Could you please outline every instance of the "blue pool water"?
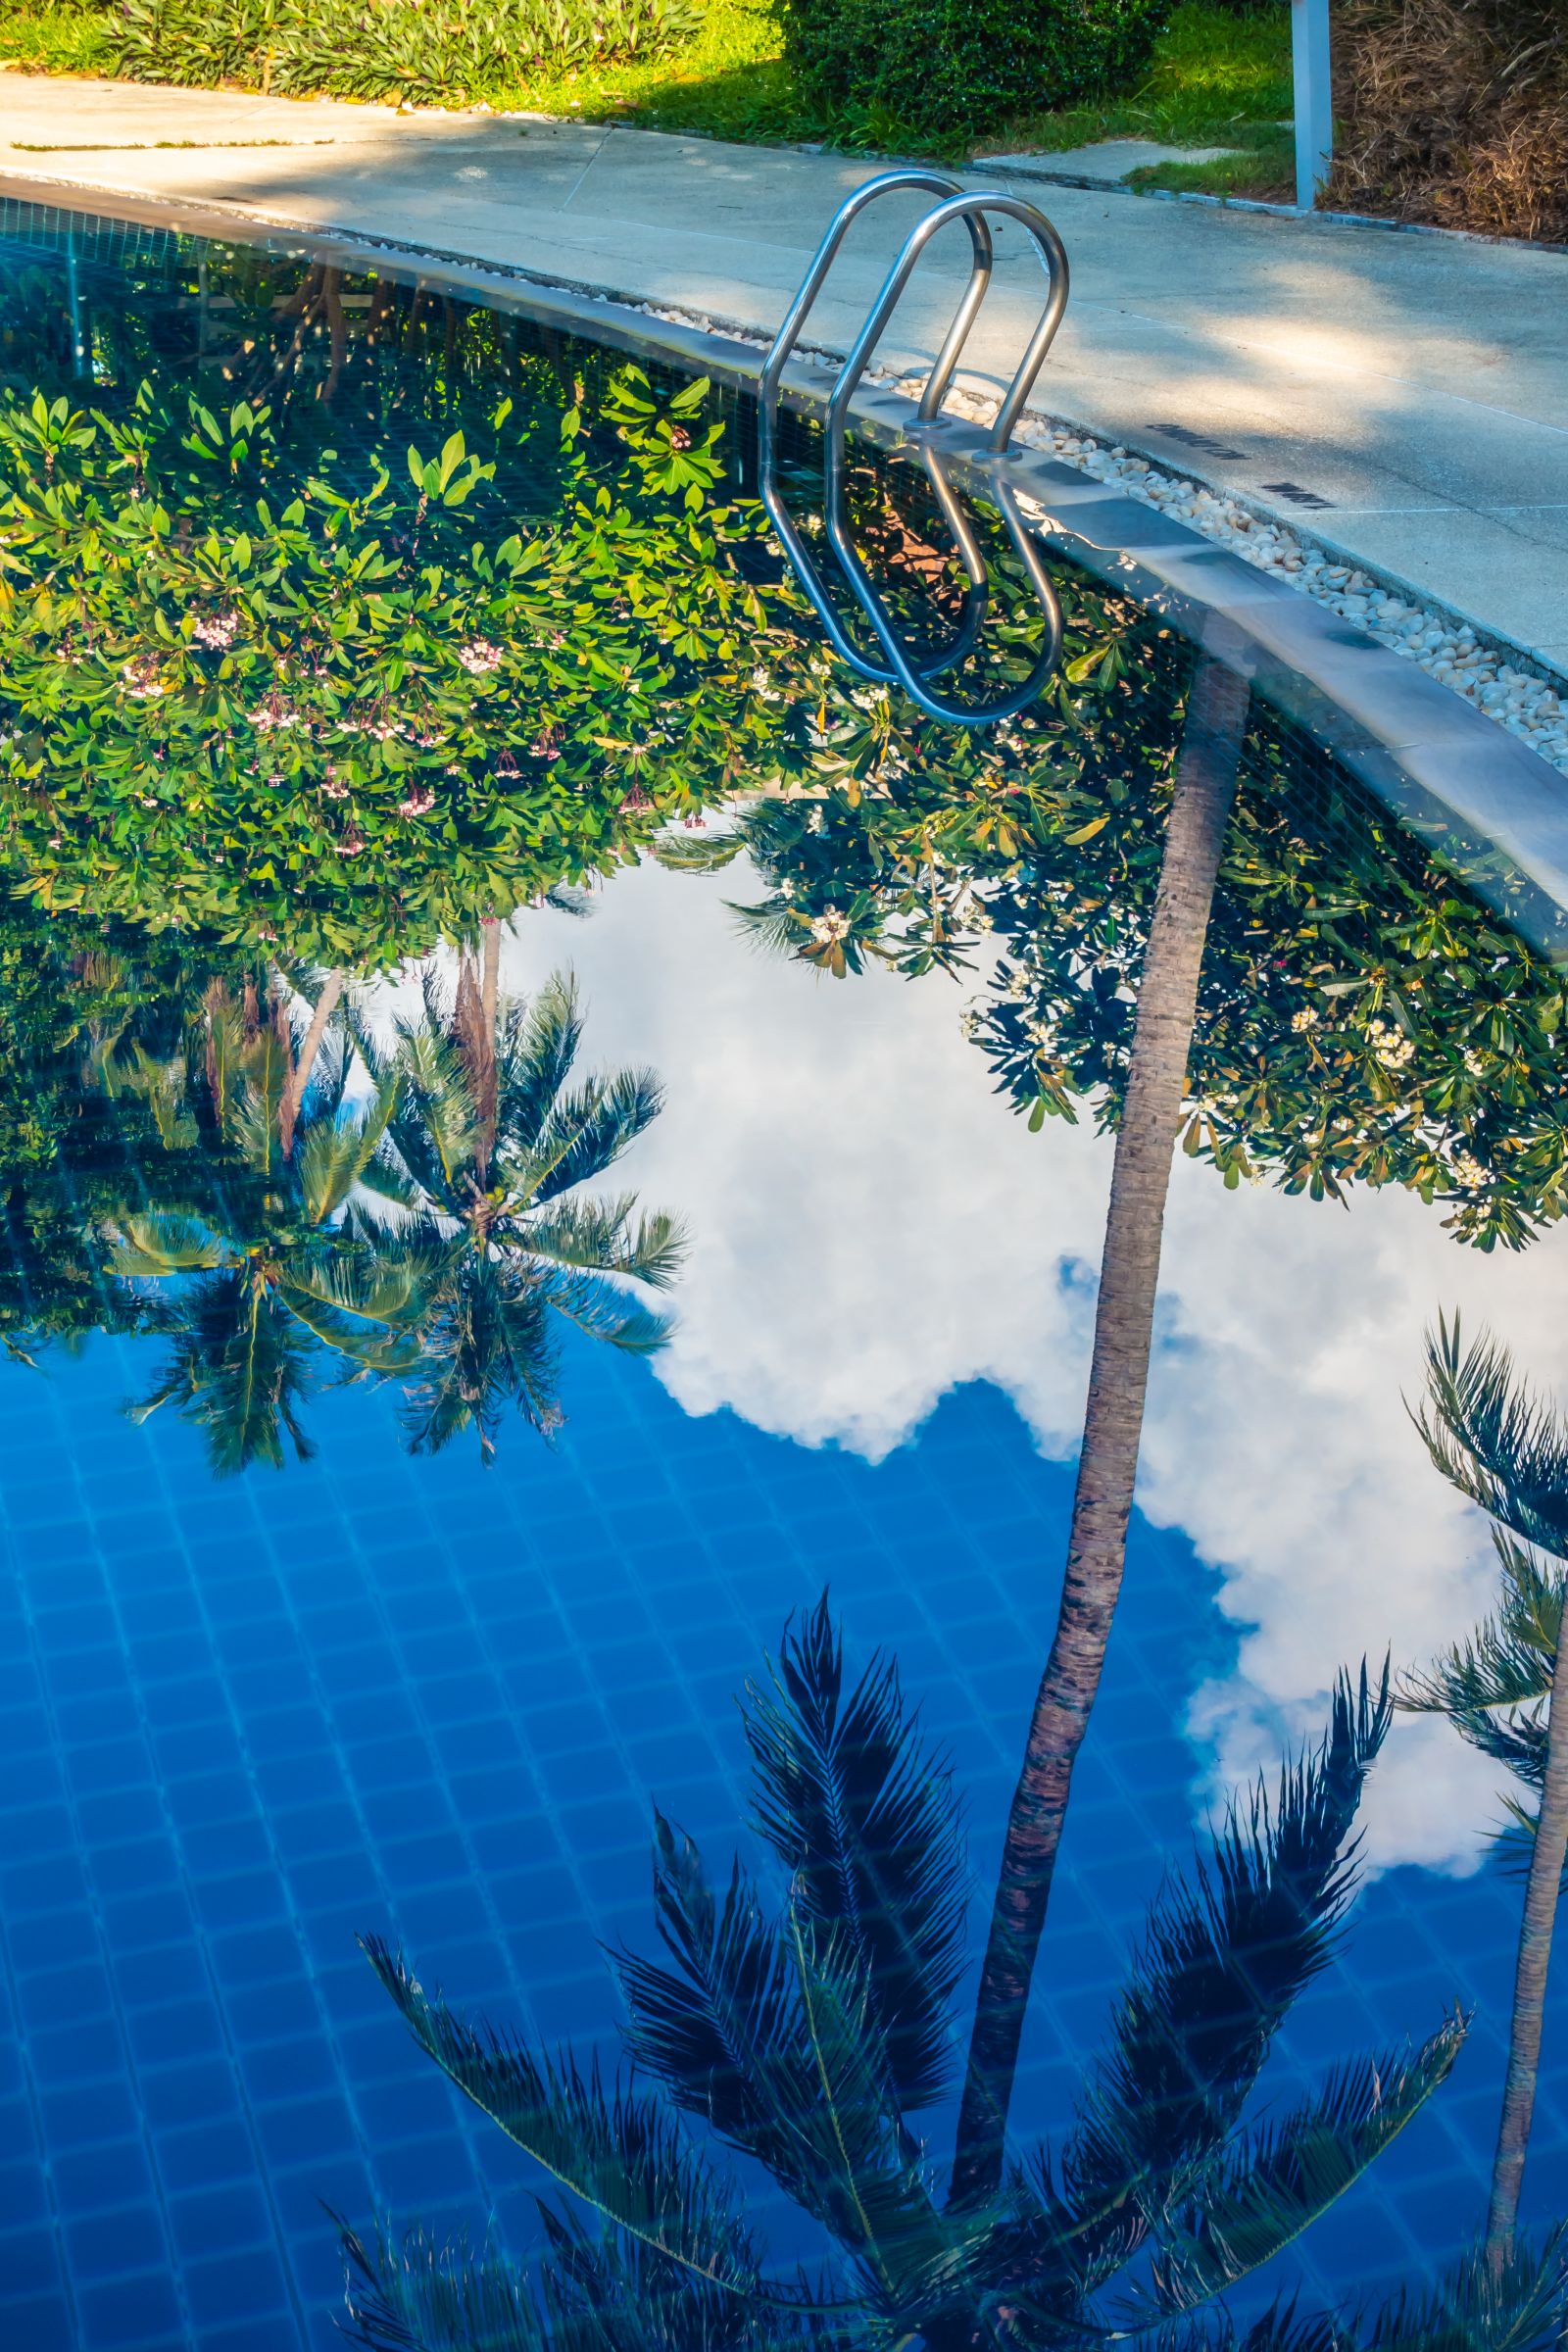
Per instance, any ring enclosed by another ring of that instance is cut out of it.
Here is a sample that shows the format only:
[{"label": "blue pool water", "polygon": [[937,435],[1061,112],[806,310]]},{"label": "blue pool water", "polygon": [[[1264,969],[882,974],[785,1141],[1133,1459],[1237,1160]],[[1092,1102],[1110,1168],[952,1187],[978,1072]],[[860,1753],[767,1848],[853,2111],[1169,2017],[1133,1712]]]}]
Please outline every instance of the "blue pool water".
[{"label": "blue pool water", "polygon": [[[71,619],[0,727],[8,883],[0,938],[0,2341],[27,2352],[319,2352],[342,2339],[343,2224],[536,2245],[535,2173],[416,2049],[357,1943],[382,1936],[464,2008],[612,2062],[623,2010],[607,1953],[650,1946],[654,1804],[700,1841],[715,1879],[757,1845],[738,1690],[827,1589],[855,1664],[891,1650],[964,1798],[971,1959],[977,1962],[1025,1728],[1057,1615],[1113,1147],[1085,1106],[1118,1069],[1191,655],[1161,622],[1059,564],[1082,697],[976,754],[906,732],[886,785],[981,811],[908,881],[877,841],[865,710],[772,615],[708,660],[738,732],[659,762],[665,708],[582,718],[566,659],[481,710],[466,776],[411,682],[462,665],[443,710],[504,659],[466,607],[463,649],[417,647],[348,751],[303,704],[330,662],[290,643],[242,699],[198,704],[247,626],[205,575],[187,592],[193,732],[173,732],[170,608],[111,653]],[[1564,1153],[1553,975],[1422,859],[1323,750],[1255,705],[1194,1047],[1198,1131],[1175,1160],[1128,1576],[1066,1825],[1012,2119],[1019,2147],[1068,2125],[1151,1904],[1231,1801],[1321,1736],[1340,1670],[1426,1662],[1495,1598],[1486,1526],[1436,1474],[1405,1414],[1437,1312],[1491,1322],[1548,1390],[1568,1391],[1568,1250],[1554,1172]],[[299,1107],[317,1142],[363,1116],[401,1022],[452,1045],[477,923],[493,915],[502,1006],[577,974],[584,1070],[652,1069],[663,1091],[612,1179],[687,1226],[669,1347],[644,1359],[568,1332],[541,1434],[509,1408],[486,1461],[471,1422],[417,1451],[409,1405],[439,1354],[367,1360],[307,1283],[351,1265],[374,1185],[307,1217],[267,1056],[334,963],[354,1011]],[[1350,1928],[1278,2037],[1265,2093],[1278,2114],[1349,2054],[1420,2042],[1457,2004],[1473,2021],[1453,2077],[1341,2204],[1269,2267],[1260,2288],[1318,2304],[1430,2279],[1477,2233],[1491,2171],[1521,1900],[1493,1844],[1505,1784],[1442,1722],[1398,1717],[1371,1780]],[[125,413],[134,384],[257,387],[323,284],[313,262],[9,210],[0,220],[0,378]],[[522,387],[546,426],[442,542],[452,572],[506,500],[544,543],[558,523],[564,404],[601,405],[592,466],[619,464],[612,364],[509,317],[436,306],[391,279],[357,281],[278,390],[277,472],[348,469]],[[305,1316],[287,1410],[252,1419],[198,1346],[196,1223]],[[1525,2192],[1533,2225],[1568,2210],[1568,2082],[1553,1987]],[[862,466],[856,494],[887,549],[929,559],[930,514]],[[713,835],[780,743],[783,777],[824,805],[768,796],[734,862],[713,864]],[[1314,1199],[1293,1151],[1339,1123],[1344,1200]],[[1078,730],[1097,743],[1100,816],[1053,798]],[[734,574],[773,594],[783,566],[733,518],[716,535]],[[378,545],[395,567],[437,527],[406,491]],[[811,2249],[781,2198],[747,2177],[780,2263]],[[528,642],[553,657],[585,622],[570,579]],[[354,768],[369,736],[399,741],[397,782]],[[93,796],[123,753],[140,782],[108,816]],[[88,747],[66,776],[68,719]]]},{"label": "blue pool water", "polygon": [[[741,1744],[728,1694],[827,1578],[858,1644],[894,1643],[967,1788],[981,1885],[1055,1599],[1045,1566],[1065,1533],[1069,1473],[1040,1457],[1007,1400],[982,1383],[961,1390],[880,1466],[764,1437],[733,1415],[686,1417],[647,1371],[584,1348],[572,1367],[573,1419],[558,1452],[514,1446],[483,1480],[466,1462],[409,1462],[376,1397],[341,1397],[329,1455],[262,1491],[213,1488],[185,1432],[119,1425],[122,1349],[109,1345],[46,1389],[16,1367],[5,1373],[6,2189],[0,2258],[11,2342],[238,2352],[332,2342],[341,2265],[328,2208],[471,2226],[492,2209],[526,2235],[527,2167],[415,2052],[353,1942],[367,1929],[407,1940],[427,1979],[542,2035],[604,2036],[615,2007],[594,1939],[647,1938],[650,1796],[722,1857],[745,1811]],[[1477,2003],[1481,2018],[1448,2095],[1312,2241],[1309,2284],[1391,2281],[1471,2226],[1483,2185],[1515,1915],[1507,1886],[1396,1870],[1364,1897],[1346,1958],[1292,2020],[1288,2051],[1302,2066],[1430,2027],[1448,1999]],[[1150,1892],[1192,1832],[1187,1699],[1227,1649],[1209,1575],[1178,1536],[1138,1528],[1127,1610],[1074,1808],[1067,1882],[1053,1913],[1026,2096],[1039,2119],[1061,2115]],[[1568,2149],[1560,2090],[1538,2117],[1537,2201],[1545,2205]]]}]

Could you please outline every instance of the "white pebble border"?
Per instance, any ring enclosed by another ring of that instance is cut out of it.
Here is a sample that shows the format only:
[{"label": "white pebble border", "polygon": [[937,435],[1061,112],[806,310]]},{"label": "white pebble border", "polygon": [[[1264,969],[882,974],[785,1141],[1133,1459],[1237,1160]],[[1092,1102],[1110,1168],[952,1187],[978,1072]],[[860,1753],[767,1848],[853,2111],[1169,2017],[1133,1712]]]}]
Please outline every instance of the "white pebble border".
[{"label": "white pebble border", "polygon": [[[1452,615],[1417,603],[1235,497],[1164,472],[1150,462],[1040,417],[1025,416],[1014,437],[1168,514],[1261,569],[1297,587],[1387,647],[1410,659],[1568,774],[1568,687],[1519,665],[1518,659]],[[987,422],[996,406],[956,395],[948,404]]]},{"label": "white pebble border", "polygon": [[[1546,760],[1568,774],[1568,686],[1543,672],[1519,666],[1517,657],[1437,608],[1418,604],[1238,498],[1166,472],[1151,462],[1035,414],[1023,416],[1013,437],[1171,515],[1263,570],[1298,589],[1425,670],[1526,742]],[[766,349],[766,337],[688,312],[640,303],[643,314]],[[950,393],[947,408],[976,422],[990,422],[997,401],[959,389]],[[872,369],[867,378],[917,395],[922,379]],[[839,356],[801,347],[799,356],[834,364]]]}]

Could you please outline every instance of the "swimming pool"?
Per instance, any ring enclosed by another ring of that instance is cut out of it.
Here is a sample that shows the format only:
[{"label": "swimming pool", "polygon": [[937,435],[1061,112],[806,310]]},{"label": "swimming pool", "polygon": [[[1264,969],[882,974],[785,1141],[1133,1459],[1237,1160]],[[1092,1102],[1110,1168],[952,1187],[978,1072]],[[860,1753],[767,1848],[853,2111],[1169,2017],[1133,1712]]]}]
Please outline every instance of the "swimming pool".
[{"label": "swimming pool", "polygon": [[[535,2241],[534,2172],[416,2050],[355,1938],[384,1936],[456,2000],[536,2039],[611,2049],[622,2003],[598,1946],[649,1949],[652,1803],[727,1867],[735,1844],[758,1857],[738,1690],[827,1588],[855,1668],[888,1648],[967,1807],[968,1961],[977,1962],[1024,1733],[1058,1611],[1112,1153],[1175,766],[1201,653],[1170,608],[1052,541],[1064,653],[1041,704],[1002,731],[956,737],[856,685],[830,660],[757,514],[745,398],[383,270],[40,214],[11,220],[0,268],[9,579],[0,753],[13,888],[0,944],[4,1574],[0,2304],[17,2344],[238,2352],[340,2341],[341,2220]],[[1227,1795],[1323,1730],[1340,1669],[1422,1666],[1487,1612],[1496,1583],[1485,1523],[1436,1471],[1406,1416],[1438,1313],[1485,1323],[1561,1391],[1563,1125],[1555,907],[1537,877],[1310,725],[1314,707],[1260,680],[1246,710],[1176,1155],[1127,1582],[1074,1788],[1011,2119],[1019,2146],[1066,2130],[1151,1902]],[[1482,2224],[1522,1898],[1491,1843],[1507,1778],[1440,1720],[1398,1717],[1367,1788],[1363,1885],[1344,1945],[1289,2009],[1267,2077],[1278,2109],[1350,2055],[1429,2036],[1457,2002],[1475,2015],[1451,2077],[1350,2192],[1262,2278],[1311,2305],[1426,2278]],[[858,524],[909,625],[953,626],[958,597],[920,477],[863,450],[853,492]],[[1565,2082],[1549,2011],[1525,2199],[1537,2225],[1563,2206]],[[1000,594],[973,682],[1019,675],[1039,619],[985,517]],[[564,1099],[607,1217],[564,1230],[560,1200]],[[524,1231],[488,1241],[507,1152],[535,1170]],[[816,2242],[762,2187],[754,2203],[786,2262]],[[799,425],[791,477],[808,514],[812,437]],[[937,2158],[951,2147],[953,2098],[922,2115]]]}]

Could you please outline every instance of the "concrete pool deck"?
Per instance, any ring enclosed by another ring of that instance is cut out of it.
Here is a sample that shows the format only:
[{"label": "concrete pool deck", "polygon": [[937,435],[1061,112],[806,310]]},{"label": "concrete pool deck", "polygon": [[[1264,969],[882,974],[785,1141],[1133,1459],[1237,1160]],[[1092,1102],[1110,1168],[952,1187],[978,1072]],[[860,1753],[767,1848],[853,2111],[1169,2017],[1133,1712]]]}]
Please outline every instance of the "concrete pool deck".
[{"label": "concrete pool deck", "polygon": [[[1177,203],[975,171],[970,184],[1013,188],[1049,209],[1073,260],[1073,301],[1032,406],[1242,498],[1560,669],[1568,660],[1568,254]],[[120,194],[225,206],[282,226],[389,237],[755,331],[771,332],[836,205],[880,164],[843,155],[734,146],[627,128],[25,76],[0,73],[0,179]],[[808,330],[814,344],[847,346],[919,200],[896,198],[855,230]],[[1039,307],[1041,278],[1022,238],[1003,230],[996,285],[970,346],[969,375],[1004,383]],[[946,327],[966,252],[937,245],[907,294],[881,356],[902,368],[928,357]]]}]

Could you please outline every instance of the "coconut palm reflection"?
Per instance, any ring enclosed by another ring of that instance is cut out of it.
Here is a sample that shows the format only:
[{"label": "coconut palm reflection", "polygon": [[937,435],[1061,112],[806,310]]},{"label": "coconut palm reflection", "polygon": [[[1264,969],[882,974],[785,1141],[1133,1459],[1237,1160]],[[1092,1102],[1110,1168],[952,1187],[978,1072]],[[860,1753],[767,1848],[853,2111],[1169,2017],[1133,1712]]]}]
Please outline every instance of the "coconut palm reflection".
[{"label": "coconut palm reflection", "polygon": [[[1058,1623],[1031,1723],[1004,1847],[958,2141],[958,2183],[980,2195],[1000,2180],[1019,2034],[1077,1757],[1099,1688],[1120,1585],[1142,1431],[1165,1197],[1175,1144],[1213,1163],[1227,1185],[1271,1171],[1284,1190],[1342,1200],[1353,1184],[1402,1184],[1436,1205],[1460,1240],[1518,1249],[1563,1212],[1568,1157],[1559,1068],[1560,972],[1339,777],[1303,807],[1278,723],[1255,711],[1234,667],[1137,628],[1110,644],[1098,667],[1074,661],[1052,707],[932,775],[893,721],[835,743],[812,797],[759,806],[702,843],[670,842],[667,863],[721,865],[747,851],[764,889],[738,908],[744,927],[773,949],[843,979],[876,960],[910,977],[975,962],[989,944],[1003,951],[966,1022],[1031,1130],[1088,1111],[1116,1136],[1088,1403]],[[1130,690],[1161,703],[1169,722],[1156,741],[1128,717]],[[1120,665],[1135,645],[1144,666],[1133,687]]]},{"label": "coconut palm reflection", "polygon": [[[1496,2267],[1462,2255],[1438,2287],[1350,2313],[1303,2310],[1287,2289],[1250,2319],[1232,2318],[1228,2292],[1267,2293],[1265,2267],[1329,2212],[1440,2091],[1464,2039],[1465,2020],[1449,2017],[1421,2047],[1342,2059],[1298,2103],[1258,2117],[1250,2106],[1277,2036],[1305,1986],[1331,1963],[1354,1894],[1354,1819],[1391,1721],[1387,1683],[1342,1677],[1326,1736],[1232,1810],[1203,1856],[1161,1888],[1114,1998],[1103,2051],[1070,2056],[1081,2077],[1071,2124],[978,2198],[945,2180],[930,2123],[956,2073],[967,1868],[951,1776],[926,1745],[892,1660],[877,1655],[852,1680],[825,1601],[783,1638],[776,1665],[742,1694],[756,1826],[782,1897],[737,1861],[715,1882],[691,1837],[655,1812],[654,1892],[661,1950],[614,1953],[632,2079],[608,2086],[598,2068],[458,2014],[377,1936],[366,1946],[379,1978],[425,2053],[541,2170],[546,2229],[540,2256],[524,2270],[493,2242],[482,2254],[424,2235],[346,2237],[351,2334],[372,2352],[540,2352],[543,2346],[634,2342],[675,2352],[921,2344],[934,2352],[1104,2352],[1120,2342],[1186,2352],[1452,2352],[1557,2341],[1568,2288],[1568,2242],[1518,2243]],[[723,2152],[738,2151],[768,2176],[820,2250],[805,2269],[775,2261]]]},{"label": "coconut palm reflection", "polygon": [[[340,972],[324,974],[299,996],[277,974],[191,975],[147,1017],[133,964],[115,962],[91,1020],[72,1019],[53,1040],[53,1061],[11,1072],[39,1138],[25,1153],[18,1115],[7,1181],[0,1333],[9,1353],[36,1365],[52,1342],[111,1329],[161,1337],[163,1360],[128,1409],[141,1421],[167,1406],[198,1428],[217,1475],[314,1453],[306,1408],[321,1391],[350,1383],[399,1383],[410,1447],[432,1452],[471,1429],[487,1461],[509,1409],[548,1435],[563,1421],[560,1339],[566,1326],[632,1354],[660,1348],[672,1326],[643,1296],[669,1288],[684,1248],[675,1217],[594,1188],[659,1111],[662,1089],[646,1068],[582,1074],[582,1017],[571,979],[558,975],[528,1003],[498,990],[498,925],[487,924],[481,957],[462,956],[454,986],[424,971],[419,1011],[380,1038]],[[53,971],[54,1004],[71,1003],[73,971]],[[28,996],[36,1047],[42,1008]]]},{"label": "coconut palm reflection", "polygon": [[1427,1399],[1416,1423],[1438,1469],[1491,1516],[1502,1590],[1496,1613],[1429,1669],[1403,1678],[1397,1702],[1410,1711],[1446,1713],[1465,1740],[1511,1769],[1536,1802],[1509,1804],[1509,1836],[1524,1848],[1526,1886],[1516,1969],[1507,2066],[1488,2217],[1487,2253],[1498,2272],[1512,2259],[1542,2048],[1548,1966],[1568,1843],[1568,1646],[1562,1640],[1568,1554],[1568,1418],[1522,1384],[1507,1351],[1486,1337],[1465,1347],[1457,1319],[1441,1322],[1428,1348]]},{"label": "coconut palm reflection", "polygon": [[[308,1397],[328,1381],[410,1370],[416,1359],[420,1292],[415,1259],[386,1258],[343,1221],[350,1202],[382,1152],[396,1087],[381,1086],[368,1107],[349,1107],[350,1046],[340,1033],[305,1059],[320,1030],[314,1015],[298,1056],[280,994],[270,1019],[258,1019],[254,990],[243,1009],[215,988],[203,1006],[200,1114],[191,1100],[193,1074],[184,1056],[158,1065],[143,1054],[105,1068],[107,1086],[153,1102],[166,1157],[143,1167],[149,1199],[102,1219],[108,1270],[142,1305],[141,1320],[168,1340],[167,1357],[146,1393],[129,1408],[139,1421],[169,1404],[203,1432],[212,1468],[222,1476],[261,1462],[280,1467],[288,1441],[301,1460],[315,1452],[301,1416]],[[166,1171],[183,1179],[188,1205],[166,1206],[158,1186]]]},{"label": "coconut palm reflection", "polygon": [[[8,1355],[37,1365],[56,1348],[77,1349],[94,1330],[135,1330],[145,1310],[106,1274],[99,1219],[112,1214],[140,1181],[132,1171],[167,1151],[173,1134],[192,1134],[183,1090],[183,1038],[193,1003],[210,980],[214,956],[190,956],[177,940],[130,941],[112,924],[48,921],[27,902],[10,904],[0,914],[0,1340]],[[145,1074],[135,1085],[118,1082],[137,1071]]]},{"label": "coconut palm reflection", "polygon": [[1157,899],[1140,977],[1126,1091],[1116,1131],[1086,1409],[1058,1617],[1026,1737],[1023,1763],[1008,1818],[976,2012],[956,2160],[956,2184],[966,2197],[995,2192],[1004,2168],[1005,2131],[1029,1991],[1064,1829],[1073,1774],[1100,1689],[1122,1583],[1149,1376],[1166,1198],[1194,1034],[1200,973],[1250,707],[1248,679],[1219,660],[1200,662],[1190,692],[1163,844]]},{"label": "coconut palm reflection", "polygon": [[663,1090],[648,1068],[577,1077],[582,1024],[574,984],[558,975],[529,1003],[500,994],[497,984],[498,926],[488,924],[482,967],[465,955],[454,989],[425,972],[420,1015],[399,1018],[390,1049],[361,1033],[361,1046],[388,1110],[385,1152],[372,1160],[350,1227],[356,1245],[373,1250],[378,1263],[416,1267],[418,1299],[409,1318],[419,1348],[405,1422],[414,1451],[435,1451],[471,1428],[487,1461],[508,1405],[546,1435],[561,1421],[559,1331],[566,1325],[621,1351],[645,1355],[666,1343],[671,1323],[626,1289],[665,1290],[678,1269],[684,1246],[677,1220],[666,1211],[643,1212],[629,1192],[608,1197],[588,1193],[659,1113]]}]

